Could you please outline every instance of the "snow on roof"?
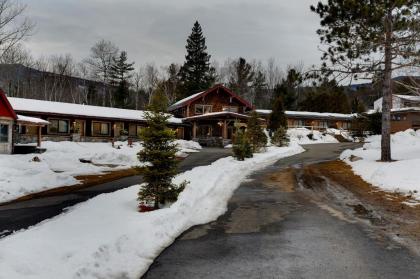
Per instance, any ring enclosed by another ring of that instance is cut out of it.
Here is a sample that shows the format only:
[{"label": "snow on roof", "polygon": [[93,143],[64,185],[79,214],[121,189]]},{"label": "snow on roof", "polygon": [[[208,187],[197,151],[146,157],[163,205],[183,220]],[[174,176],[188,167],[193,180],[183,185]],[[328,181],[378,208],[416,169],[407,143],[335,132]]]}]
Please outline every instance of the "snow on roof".
[{"label": "snow on roof", "polygon": [[17,114],[18,118],[17,121],[21,123],[29,124],[42,125],[46,125],[51,124],[47,121],[39,118],[33,117],[24,116]]},{"label": "snow on roof", "polygon": [[[145,121],[144,115],[144,111],[124,109],[76,104],[30,99],[8,97],[8,99],[15,111],[20,112],[47,113],[58,114],[63,115],[82,116],[115,119],[120,119],[138,121]],[[169,119],[169,123],[177,124],[182,123],[182,119],[173,117]]]},{"label": "snow on roof", "polygon": [[246,118],[249,118],[250,116],[238,113],[226,111],[222,111],[220,112],[215,112],[198,115],[184,118],[185,119],[193,119],[206,117],[219,116],[229,115],[234,116]]},{"label": "snow on roof", "polygon": [[420,111],[420,107],[406,107],[402,108],[397,108],[391,109],[391,112],[398,112],[413,111]]},{"label": "snow on roof", "polygon": [[[291,116],[314,117],[333,118],[349,119],[355,116],[354,114],[350,114],[332,113],[327,112],[323,113],[317,112],[297,111],[285,111],[286,116]],[[256,112],[262,114],[270,114],[273,110],[257,109]]]},{"label": "snow on roof", "polygon": [[175,107],[196,97],[205,92],[206,91],[203,91],[196,93],[192,95],[178,101],[171,105],[170,108]]},{"label": "snow on roof", "polygon": [[420,96],[406,95],[393,95],[395,96],[402,99],[412,101],[419,101],[420,103]]}]

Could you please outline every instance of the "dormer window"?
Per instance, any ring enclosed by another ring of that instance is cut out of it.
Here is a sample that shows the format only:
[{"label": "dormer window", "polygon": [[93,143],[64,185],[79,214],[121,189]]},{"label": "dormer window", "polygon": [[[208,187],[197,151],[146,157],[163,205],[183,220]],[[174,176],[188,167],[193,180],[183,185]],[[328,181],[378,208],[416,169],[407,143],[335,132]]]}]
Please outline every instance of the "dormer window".
[{"label": "dormer window", "polygon": [[195,114],[198,115],[210,113],[212,112],[212,105],[204,105],[196,104],[195,107]]}]

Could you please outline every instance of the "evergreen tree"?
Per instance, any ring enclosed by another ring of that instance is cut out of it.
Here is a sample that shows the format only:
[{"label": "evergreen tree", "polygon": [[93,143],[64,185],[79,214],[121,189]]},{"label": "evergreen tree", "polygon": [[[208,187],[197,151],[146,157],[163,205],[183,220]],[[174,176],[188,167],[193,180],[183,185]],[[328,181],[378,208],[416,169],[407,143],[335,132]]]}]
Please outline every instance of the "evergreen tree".
[{"label": "evergreen tree", "polygon": [[251,66],[244,58],[240,57],[238,60],[233,62],[233,70],[232,74],[229,79],[229,88],[239,95],[246,99],[250,100],[251,86],[254,77],[254,73]]},{"label": "evergreen tree", "polygon": [[273,134],[271,137],[271,143],[276,146],[280,147],[287,146],[290,140],[288,135],[287,134],[287,129],[283,127],[279,127]]},{"label": "evergreen tree", "polygon": [[209,62],[211,57],[207,52],[207,48],[200,24],[196,21],[188,38],[186,47],[187,53],[185,57],[186,61],[180,70],[180,81],[181,85],[180,87],[179,98],[183,98],[207,89],[212,86],[215,80],[215,69],[211,67]]},{"label": "evergreen tree", "polygon": [[145,182],[139,192],[138,197],[140,204],[144,203],[148,204],[153,203],[154,208],[158,209],[160,204],[176,200],[179,193],[184,189],[186,182],[176,186],[172,181],[177,172],[177,167],[178,163],[176,159],[177,146],[175,142],[175,132],[167,126],[170,115],[164,113],[165,108],[163,106],[166,96],[160,91],[156,91],[152,98],[152,101],[148,112],[144,112],[148,127],[141,130],[140,137],[142,141],[143,149],[138,154],[139,161],[147,164],[144,170],[143,177]]},{"label": "evergreen tree", "polygon": [[268,125],[267,129],[269,130],[270,134],[274,132],[281,127],[287,127],[287,120],[284,109],[283,101],[282,97],[277,97],[273,105],[271,114],[269,116],[268,121]]},{"label": "evergreen tree", "polygon": [[274,89],[273,96],[275,99],[279,97],[283,98],[284,105],[286,109],[291,110],[296,110],[296,103],[298,95],[298,87],[302,84],[303,80],[302,74],[298,70],[291,68],[288,72],[286,79],[282,79],[281,83],[277,84]]},{"label": "evergreen tree", "polygon": [[361,101],[358,97],[354,97],[352,101],[351,106],[352,113],[364,113],[366,110],[366,108],[362,100]]},{"label": "evergreen tree", "polygon": [[267,137],[263,130],[263,129],[260,124],[260,120],[257,113],[254,110],[251,114],[249,120],[248,118],[247,129],[245,135],[245,136],[247,140],[251,145],[253,153],[254,152],[258,152],[267,145]]},{"label": "evergreen tree", "polygon": [[321,28],[317,31],[321,41],[325,46],[322,57],[323,63],[322,72],[327,75],[340,75],[344,78],[358,78],[361,74],[364,78],[373,76],[378,73],[383,73],[382,84],[382,94],[383,98],[382,113],[381,161],[391,161],[391,144],[390,140],[392,95],[391,82],[393,71],[413,67],[419,67],[420,63],[419,46],[420,41],[419,20],[420,4],[419,0],[367,0],[363,1],[347,0],[329,0],[328,2],[322,1],[318,2],[317,6],[311,6],[311,10],[319,15],[321,20]]},{"label": "evergreen tree", "polygon": [[254,92],[254,102],[253,102],[256,108],[263,108],[267,107],[267,85],[265,76],[263,72],[261,71],[257,71],[254,78],[252,87]]},{"label": "evergreen tree", "polygon": [[117,59],[113,57],[113,64],[111,65],[110,72],[112,83],[117,85],[117,88],[115,92],[115,106],[118,107],[123,108],[126,106],[127,100],[129,96],[129,84],[128,80],[133,75],[129,74],[134,70],[133,66],[135,62],[129,63],[127,61],[127,55],[126,51],[121,51],[120,55]]},{"label": "evergreen tree", "polygon": [[236,133],[235,138],[232,149],[234,156],[237,160],[242,161],[246,159],[247,158],[252,158],[253,156],[251,145],[245,136],[244,132],[242,130],[238,130]]},{"label": "evergreen tree", "polygon": [[344,92],[344,89],[337,84],[334,80],[331,81],[325,80],[318,86],[314,87],[308,92],[306,92],[305,97],[300,103],[299,106],[300,110],[306,111],[321,112],[344,113],[351,113],[351,108],[347,96]]}]

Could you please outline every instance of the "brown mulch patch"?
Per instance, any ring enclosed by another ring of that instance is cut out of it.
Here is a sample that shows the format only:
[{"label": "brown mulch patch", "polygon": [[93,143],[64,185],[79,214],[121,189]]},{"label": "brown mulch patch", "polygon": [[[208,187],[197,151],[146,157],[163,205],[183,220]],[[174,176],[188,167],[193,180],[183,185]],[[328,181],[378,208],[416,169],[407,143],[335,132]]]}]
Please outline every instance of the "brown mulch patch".
[{"label": "brown mulch patch", "polygon": [[[397,236],[403,236],[408,237],[416,242],[420,242],[420,205],[411,206],[404,203],[413,202],[413,199],[409,196],[394,192],[386,192],[366,182],[360,177],[354,174],[350,166],[341,161],[330,161],[332,162],[321,163],[307,166],[308,170],[317,172],[333,181],[355,194],[357,198],[365,204],[368,204],[374,208],[377,213],[384,217],[389,225],[383,230],[389,230]],[[354,209],[357,214],[362,214],[365,209],[362,205],[357,205]]]}]

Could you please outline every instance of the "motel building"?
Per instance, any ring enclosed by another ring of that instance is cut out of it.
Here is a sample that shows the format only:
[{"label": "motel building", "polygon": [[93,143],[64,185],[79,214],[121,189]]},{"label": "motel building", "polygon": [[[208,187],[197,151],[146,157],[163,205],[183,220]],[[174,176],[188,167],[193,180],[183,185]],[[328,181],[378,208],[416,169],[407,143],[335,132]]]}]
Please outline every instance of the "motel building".
[{"label": "motel building", "polygon": [[[95,106],[10,97],[0,90],[0,154],[42,152],[42,141],[66,141],[109,142],[119,140],[138,140],[139,131],[147,126],[144,116],[144,111]],[[196,141],[205,146],[223,146],[231,143],[237,129],[245,129],[250,113],[254,108],[252,104],[222,85],[217,85],[207,90],[194,94],[171,105],[168,110],[172,115],[169,119],[169,127],[176,131],[177,138]],[[345,114],[286,111],[289,128],[304,128],[322,130],[333,128],[344,130],[348,129],[354,115]],[[271,110],[257,110],[262,124],[266,123]]]}]

